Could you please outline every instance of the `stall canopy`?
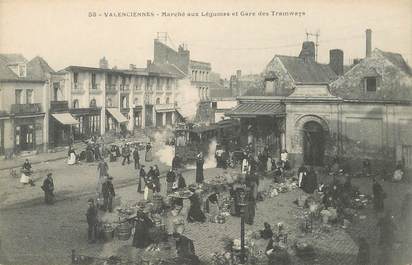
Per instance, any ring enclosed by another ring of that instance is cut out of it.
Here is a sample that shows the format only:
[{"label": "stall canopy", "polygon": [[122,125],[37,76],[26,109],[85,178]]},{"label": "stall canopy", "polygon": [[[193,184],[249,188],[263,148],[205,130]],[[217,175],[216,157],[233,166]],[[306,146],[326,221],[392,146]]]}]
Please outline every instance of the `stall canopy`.
[{"label": "stall canopy", "polygon": [[281,116],[285,115],[285,105],[284,105],[280,103],[241,103],[235,107],[231,110],[225,113],[226,116],[237,117],[246,117],[267,116]]},{"label": "stall canopy", "polygon": [[78,122],[70,113],[56,113],[51,115],[61,123],[61,124],[66,125],[75,125],[79,124],[79,120]]},{"label": "stall canopy", "polygon": [[107,108],[108,112],[117,120],[117,122],[121,123],[128,122],[128,119],[120,112],[121,111],[115,108]]}]

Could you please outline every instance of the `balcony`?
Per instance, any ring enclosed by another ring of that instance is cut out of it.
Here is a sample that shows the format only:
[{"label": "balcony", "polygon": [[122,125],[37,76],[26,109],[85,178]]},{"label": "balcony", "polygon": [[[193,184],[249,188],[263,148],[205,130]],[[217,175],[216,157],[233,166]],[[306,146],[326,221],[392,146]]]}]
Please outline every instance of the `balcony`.
[{"label": "balcony", "polygon": [[12,104],[11,107],[11,113],[15,114],[32,113],[40,113],[41,111],[41,103],[34,103],[32,104]]},{"label": "balcony", "polygon": [[90,91],[89,89],[91,95],[92,94],[99,94],[103,92],[100,90],[100,85],[98,84],[92,84],[91,87]]},{"label": "balcony", "polygon": [[128,84],[122,84],[121,83],[120,88],[121,93],[128,93],[130,92],[129,88],[130,90],[130,85]]},{"label": "balcony", "polygon": [[51,112],[64,111],[68,110],[68,101],[50,101],[50,110]]},{"label": "balcony", "polygon": [[82,85],[78,83],[73,83],[73,89],[71,90],[72,92],[72,94],[84,94],[84,90]]},{"label": "balcony", "polygon": [[111,84],[111,85],[106,84],[106,94],[116,94],[117,92],[116,86],[115,84]]}]

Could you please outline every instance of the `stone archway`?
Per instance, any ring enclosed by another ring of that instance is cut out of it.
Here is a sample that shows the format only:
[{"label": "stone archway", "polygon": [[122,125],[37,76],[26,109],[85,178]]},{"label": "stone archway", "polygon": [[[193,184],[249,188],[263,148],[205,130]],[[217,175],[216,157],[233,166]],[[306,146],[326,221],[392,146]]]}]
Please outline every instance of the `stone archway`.
[{"label": "stone archway", "polygon": [[326,145],[329,133],[328,125],[325,120],[317,116],[313,115],[306,115],[298,119],[296,123],[297,138],[299,139],[299,145],[302,156],[303,162],[308,165],[321,166],[323,165],[325,155]]}]

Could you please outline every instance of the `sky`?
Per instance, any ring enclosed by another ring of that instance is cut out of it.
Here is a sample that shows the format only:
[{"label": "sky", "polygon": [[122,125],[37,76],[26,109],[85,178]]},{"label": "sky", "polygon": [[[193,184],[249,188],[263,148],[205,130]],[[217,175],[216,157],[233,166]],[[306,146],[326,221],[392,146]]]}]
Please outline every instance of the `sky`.
[{"label": "sky", "polygon": [[[299,55],[302,43],[306,38],[306,32],[319,33],[318,61],[326,64],[329,60],[329,50],[337,48],[344,50],[344,61],[347,65],[355,58],[365,57],[365,29],[372,28],[372,47],[399,53],[411,64],[412,60],[412,0],[374,0],[338,1],[334,0],[290,1],[190,0],[124,1],[56,0],[0,0],[0,53],[22,53],[28,60],[38,55],[43,57],[53,69],[59,70],[71,65],[98,67],[98,60],[104,56],[108,59],[110,67],[126,68],[131,64],[144,68],[147,60],[153,58],[153,41],[159,32],[167,32],[169,37],[168,45],[176,48],[180,43],[185,43],[191,52],[191,59],[210,62],[214,71],[227,78],[240,68],[243,74],[260,73],[275,54],[288,55]],[[106,17],[105,13],[120,12],[153,12],[155,17]],[[306,13],[300,16],[272,16],[271,11],[284,12],[293,11]],[[231,16],[221,17],[213,17],[201,16],[201,12],[228,12]],[[161,12],[185,12],[185,17],[163,17]],[[241,16],[241,11],[249,13],[255,12],[254,16]],[[198,17],[189,17],[188,13],[198,12]],[[269,13],[269,16],[259,16],[259,11]],[[94,11],[97,17],[89,17]]]}]

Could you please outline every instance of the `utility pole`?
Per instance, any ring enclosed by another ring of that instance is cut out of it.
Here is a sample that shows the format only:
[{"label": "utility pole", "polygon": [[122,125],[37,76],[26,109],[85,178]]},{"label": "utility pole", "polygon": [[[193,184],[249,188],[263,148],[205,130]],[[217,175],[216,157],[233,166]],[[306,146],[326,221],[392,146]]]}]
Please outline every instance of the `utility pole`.
[{"label": "utility pole", "polygon": [[306,36],[306,41],[309,41],[309,37],[315,37],[315,60],[317,63],[318,59],[318,49],[319,43],[320,31],[318,30],[317,29],[316,33],[312,33],[307,31],[305,32]]}]

